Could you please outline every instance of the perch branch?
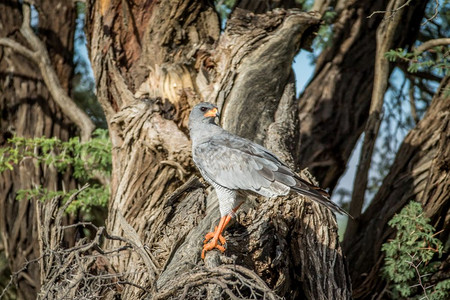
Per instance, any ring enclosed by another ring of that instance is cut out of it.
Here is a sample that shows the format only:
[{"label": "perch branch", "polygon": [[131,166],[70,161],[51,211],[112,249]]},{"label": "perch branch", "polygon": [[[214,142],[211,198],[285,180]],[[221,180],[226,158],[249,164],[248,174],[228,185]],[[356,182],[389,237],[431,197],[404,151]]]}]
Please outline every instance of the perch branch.
[{"label": "perch branch", "polygon": [[280,299],[255,272],[239,265],[220,265],[222,266],[211,268],[199,268],[194,270],[179,280],[170,284],[170,288],[162,290],[155,294],[153,299],[167,299],[182,291],[181,299],[192,297],[194,296],[189,293],[194,293],[194,287],[203,286],[207,284],[211,284],[219,286],[227,295],[231,299],[242,299],[242,295],[240,293],[240,289],[243,285],[249,289],[251,295],[249,299],[269,299],[273,300]]}]

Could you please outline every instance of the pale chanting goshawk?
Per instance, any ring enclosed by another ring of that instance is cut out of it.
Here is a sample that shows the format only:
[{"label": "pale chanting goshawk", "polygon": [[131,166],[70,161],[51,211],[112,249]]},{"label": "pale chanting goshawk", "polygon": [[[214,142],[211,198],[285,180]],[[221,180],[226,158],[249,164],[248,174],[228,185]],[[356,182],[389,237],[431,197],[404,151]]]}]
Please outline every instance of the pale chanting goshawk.
[{"label": "pale chanting goshawk", "polygon": [[219,116],[218,108],[211,103],[203,102],[195,106],[190,113],[189,122],[189,127],[192,144],[192,157],[201,174],[214,188],[218,198],[221,217],[219,224],[214,231],[206,234],[202,255],[203,260],[207,251],[217,248],[222,252],[226,249],[222,246],[226,241],[221,234],[245,198],[245,193],[255,193],[269,198],[286,195],[292,191],[302,194],[334,211],[349,215],[342,209],[331,201],[327,193],[303,180],[283,162],[267,149],[251,141],[228,132],[215,123],[215,118]]}]

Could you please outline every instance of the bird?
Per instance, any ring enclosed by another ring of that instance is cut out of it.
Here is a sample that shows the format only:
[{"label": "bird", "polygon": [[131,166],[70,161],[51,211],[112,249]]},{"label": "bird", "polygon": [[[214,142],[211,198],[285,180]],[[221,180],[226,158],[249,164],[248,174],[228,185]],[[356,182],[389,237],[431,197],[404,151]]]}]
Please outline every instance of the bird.
[{"label": "bird", "polygon": [[264,147],[247,139],[233,134],[220,127],[215,121],[216,117],[220,117],[218,107],[208,102],[201,102],[193,107],[190,113],[188,125],[192,146],[192,155],[193,161],[204,179],[213,186],[217,195],[221,217],[218,225],[214,231],[206,234],[201,256],[204,260],[206,252],[215,249],[224,252],[226,241],[222,234],[226,226],[234,216],[248,194],[258,194],[265,197],[271,198],[288,195],[291,191],[306,196],[332,210],[341,214],[345,214],[351,217],[348,213],[330,200],[328,193],[321,189],[312,185],[301,178],[273,153]]}]

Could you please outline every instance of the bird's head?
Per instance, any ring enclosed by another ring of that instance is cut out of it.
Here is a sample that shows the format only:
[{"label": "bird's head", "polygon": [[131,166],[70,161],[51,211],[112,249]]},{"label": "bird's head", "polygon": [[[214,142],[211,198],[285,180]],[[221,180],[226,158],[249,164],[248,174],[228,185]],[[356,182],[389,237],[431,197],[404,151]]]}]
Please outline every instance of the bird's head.
[{"label": "bird's head", "polygon": [[190,114],[189,119],[189,127],[191,127],[195,124],[203,123],[204,124],[206,123],[215,124],[215,118],[220,116],[218,110],[217,105],[216,107],[213,103],[203,102],[196,105],[195,105]]}]

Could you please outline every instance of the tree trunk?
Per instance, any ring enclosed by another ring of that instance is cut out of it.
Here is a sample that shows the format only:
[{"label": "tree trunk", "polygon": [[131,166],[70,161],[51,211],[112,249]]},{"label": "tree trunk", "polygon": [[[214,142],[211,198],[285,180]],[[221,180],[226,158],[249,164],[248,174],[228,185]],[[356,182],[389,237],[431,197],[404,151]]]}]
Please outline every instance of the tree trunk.
[{"label": "tree trunk", "polygon": [[[41,185],[49,189],[73,188],[70,172],[60,175],[55,169],[24,160],[16,170],[0,174],[0,225],[3,243],[12,272],[21,271],[17,277],[18,298],[34,299],[41,283],[40,299],[95,297],[133,299],[203,298],[290,299],[347,299],[351,297],[350,279],[338,240],[336,220],[332,213],[303,197],[292,195],[274,200],[250,197],[226,232],[228,242],[225,254],[209,251],[204,262],[199,258],[204,234],[212,229],[218,220],[218,204],[214,190],[205,186],[191,160],[187,123],[189,110],[200,101],[215,102],[221,110],[221,123],[226,129],[264,145],[293,167],[308,166],[324,186],[332,189],[343,172],[352,150],[365,125],[369,109],[376,49],[375,34],[384,15],[367,16],[386,7],[388,0],[338,2],[336,8],[338,15],[331,44],[319,57],[313,79],[298,103],[295,97],[295,84],[291,63],[300,47],[308,47],[308,41],[320,24],[319,14],[288,10],[296,1],[237,1],[224,32],[220,31],[220,21],[209,1],[150,1],[90,0],[88,4],[88,37],[99,99],[105,111],[113,145],[112,191],[106,228],[91,226],[98,231],[92,241],[80,240],[74,248],[66,249],[61,241],[71,234],[62,223],[64,209],[59,198],[43,203],[15,200],[17,190]],[[413,197],[421,201],[444,243],[448,241],[448,152],[449,102],[442,92],[437,96],[424,120],[408,136],[390,173],[369,209],[356,222],[354,233],[346,237],[351,274],[356,286],[354,296],[363,298],[375,293],[380,297],[385,284],[378,276],[382,260],[380,247],[394,232],[386,226],[387,221]],[[49,86],[54,80],[33,62],[7,47],[0,47],[1,92],[0,101],[2,115],[0,144],[4,145],[13,134],[26,137],[55,136],[65,141],[73,132],[71,111],[57,106],[62,102]],[[38,32],[47,49],[63,90],[70,91],[75,12],[72,2],[34,1],[39,17]],[[5,46],[5,36],[35,51],[36,45],[19,34],[22,17],[19,2],[0,3],[0,45]],[[414,2],[403,8],[404,17],[396,31],[393,47],[408,48],[415,40],[426,2]],[[315,8],[324,14],[330,1],[316,1]],[[89,137],[92,125],[81,131],[84,141]],[[449,273],[443,264],[435,281]],[[441,86],[448,89],[450,81],[446,77]],[[83,120],[78,120],[77,126],[84,129]]]},{"label": "tree trunk", "polygon": [[[75,188],[69,172],[63,175],[57,173],[55,168],[37,164],[30,159],[25,159],[13,171],[6,171],[0,174],[0,229],[11,272],[23,270],[17,277],[17,295],[19,299],[35,299],[41,284],[38,265],[36,260],[40,255],[37,231],[37,218],[35,208],[37,199],[16,201],[17,190],[32,189],[39,185],[50,190],[58,190],[63,183],[66,189]],[[36,64],[9,48],[1,47],[0,64],[0,85],[2,90],[0,94],[0,108],[2,115],[0,126],[0,142],[2,146],[8,145],[7,139],[15,135],[22,137],[55,137],[66,141],[73,132],[73,128],[52,99]],[[69,91],[73,72],[73,41],[76,14],[73,1],[61,1],[35,1],[36,7],[39,7],[39,34],[51,55],[53,65],[64,88]],[[0,3],[0,36],[11,38],[25,46],[28,46],[19,32],[22,22],[21,4],[17,0]]]},{"label": "tree trunk", "polygon": [[[371,204],[358,220],[355,235],[349,239],[346,245],[346,252],[353,281],[355,298],[363,298],[381,293],[387,283],[379,275],[383,262],[384,256],[381,250],[381,245],[394,236],[395,231],[386,224],[397,213],[412,200],[422,203],[426,217],[431,218],[431,223],[439,233],[437,236],[444,244],[448,243],[450,228],[449,216],[450,198],[450,177],[449,166],[450,150],[448,146],[450,142],[450,97],[444,93],[450,89],[450,77],[445,77],[442,82],[438,92],[435,97],[425,116],[407,136],[401,146],[391,169]],[[450,271],[447,263],[443,263],[438,274],[433,275],[439,278],[448,278]],[[449,258],[448,252],[444,252],[441,261],[448,262]]]},{"label": "tree trunk", "polygon": [[[376,49],[376,31],[383,18],[384,14],[376,14],[368,18],[373,12],[385,10],[388,0],[378,0],[376,1],[343,1],[346,5],[337,5],[336,9],[338,16],[334,24],[331,45],[325,48],[317,59],[315,72],[311,81],[299,99],[300,143],[297,151],[298,163],[301,167],[308,167],[323,187],[333,189],[346,169],[347,163],[359,137],[363,131],[369,114],[370,103],[373,86]],[[410,48],[419,31],[426,1],[411,3],[406,8],[401,21],[397,29],[392,48]]]},{"label": "tree trunk", "polygon": [[[203,235],[215,226],[219,216],[215,193],[204,189],[196,178],[192,178],[179,188],[188,176],[196,173],[190,157],[190,144],[187,132],[188,111],[197,103],[206,100],[217,104],[222,112],[221,123],[226,129],[264,144],[291,164],[298,158],[291,155],[296,147],[298,127],[294,78],[290,63],[307,36],[318,25],[319,19],[313,14],[281,10],[258,15],[238,9],[233,12],[222,35],[217,14],[206,1],[169,1],[137,3],[132,6],[122,1],[95,2],[89,9],[88,26],[91,54],[99,99],[106,113],[113,146],[112,196],[106,230],[128,240],[133,249],[111,259],[112,265],[123,275],[122,282],[132,282],[133,286],[125,284],[121,296],[125,299],[182,297],[192,296],[215,298],[222,294],[251,298],[307,297],[311,299],[346,299],[350,297],[350,285],[338,239],[335,218],[329,211],[299,196],[271,201],[255,199],[238,215],[237,222],[228,229],[228,248],[224,256],[209,251],[204,264],[200,259]],[[108,241],[107,248],[116,249],[122,244],[117,241]]]}]

